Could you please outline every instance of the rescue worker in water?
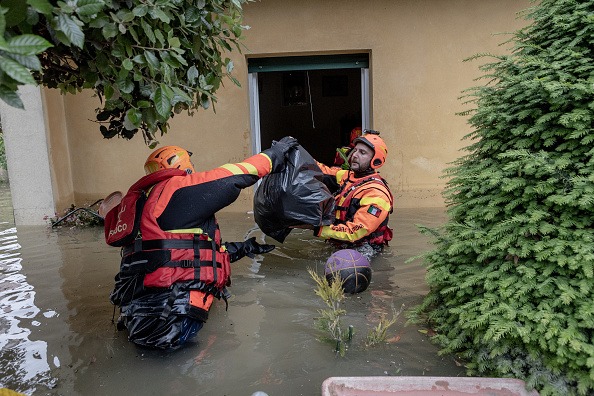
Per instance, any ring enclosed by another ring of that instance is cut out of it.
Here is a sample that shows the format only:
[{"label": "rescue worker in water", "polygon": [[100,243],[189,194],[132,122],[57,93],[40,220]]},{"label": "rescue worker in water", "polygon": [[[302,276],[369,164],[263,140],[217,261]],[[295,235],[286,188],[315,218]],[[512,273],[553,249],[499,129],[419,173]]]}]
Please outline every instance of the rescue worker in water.
[{"label": "rescue worker in water", "polygon": [[144,167],[147,175],[135,183],[117,206],[107,212],[105,219],[106,242],[114,246],[122,246],[122,260],[114,289],[110,296],[111,303],[120,307],[119,329],[127,328],[130,341],[142,346],[166,349],[177,348],[197,334],[206,320],[214,298],[227,300],[228,294],[226,287],[230,285],[230,263],[243,257],[269,252],[274,249],[273,245],[259,244],[252,238],[243,242],[222,242],[215,213],[235,201],[241,189],[251,186],[268,173],[281,171],[285,165],[285,154],[298,143],[292,137],[285,137],[266,150],[239,163],[223,165],[215,169],[203,172],[196,172],[190,158],[191,153],[177,146],[168,146],[157,149],[147,159]]},{"label": "rescue worker in water", "polygon": [[365,130],[362,135],[356,138],[352,142],[354,146],[348,154],[348,170],[340,167],[330,167],[318,162],[319,166],[324,174],[330,177],[324,181],[335,195],[336,215],[334,224],[320,227],[313,227],[303,226],[298,228],[314,228],[314,236],[325,239],[340,249],[354,248],[360,252],[369,259],[376,253],[382,250],[392,238],[392,230],[388,227],[389,215],[393,210],[393,197],[387,183],[379,174],[377,170],[385,163],[387,155],[387,146],[377,131]]}]

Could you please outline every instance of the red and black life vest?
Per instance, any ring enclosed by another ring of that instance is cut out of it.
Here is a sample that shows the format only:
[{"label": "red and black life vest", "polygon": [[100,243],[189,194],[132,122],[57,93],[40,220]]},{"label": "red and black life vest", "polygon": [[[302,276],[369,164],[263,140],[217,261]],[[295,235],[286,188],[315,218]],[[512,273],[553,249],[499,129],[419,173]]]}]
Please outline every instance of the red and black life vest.
[{"label": "red and black life vest", "polygon": [[[353,221],[355,214],[360,209],[360,198],[354,198],[355,194],[360,191],[360,187],[368,183],[379,184],[384,186],[389,195],[391,209],[389,213],[392,213],[393,201],[393,197],[386,181],[378,175],[374,174],[360,180],[346,189],[346,182],[341,189],[337,193],[337,197],[341,195],[344,199],[340,206],[337,201],[336,209],[339,215],[334,224],[343,224],[349,221]],[[389,217],[388,215],[377,229],[357,242],[358,243],[368,243],[374,245],[387,245],[393,235],[392,230],[388,227]],[[369,188],[377,188],[370,185]]]},{"label": "red and black life vest", "polygon": [[[130,189],[120,204],[106,215],[105,232],[108,243],[115,246],[122,246],[122,257],[119,276],[122,278],[131,274],[141,275],[142,285],[134,285],[133,290],[111,298],[114,304],[120,305],[143,293],[149,292],[154,288],[168,288],[181,285],[188,290],[199,290],[227,300],[226,286],[230,285],[230,262],[229,255],[221,245],[220,231],[215,218],[212,230],[189,230],[185,232],[161,230],[153,213],[158,198],[171,177],[186,175],[183,171],[169,169],[156,172],[141,179]],[[120,229],[124,228],[129,231],[119,239],[110,243],[108,237],[114,235],[113,230],[118,231],[118,224]]]}]

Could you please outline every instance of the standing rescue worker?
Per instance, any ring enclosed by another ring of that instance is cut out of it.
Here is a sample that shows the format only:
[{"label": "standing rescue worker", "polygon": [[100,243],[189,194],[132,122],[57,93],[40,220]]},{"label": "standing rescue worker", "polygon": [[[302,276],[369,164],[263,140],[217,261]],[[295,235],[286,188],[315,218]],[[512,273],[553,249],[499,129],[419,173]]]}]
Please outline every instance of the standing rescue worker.
[{"label": "standing rescue worker", "polygon": [[134,184],[118,205],[105,214],[105,236],[108,244],[122,247],[122,258],[119,272],[110,299],[113,304],[120,307],[119,329],[128,328],[129,340],[139,345],[165,349],[176,348],[197,334],[206,320],[214,298],[226,300],[229,295],[226,289],[230,284],[230,263],[246,256],[270,252],[275,246],[255,243],[255,237],[243,242],[223,243],[215,213],[235,201],[243,188],[251,186],[268,173],[281,171],[285,165],[285,154],[298,143],[292,137],[285,137],[268,149],[239,163],[227,164],[206,172],[196,172],[190,158],[191,153],[177,146],[168,146],[157,149],[147,159],[144,167],[147,175]]},{"label": "standing rescue worker", "polygon": [[335,189],[336,217],[334,224],[314,228],[314,235],[327,240],[341,249],[354,248],[369,258],[381,250],[392,238],[392,231],[388,226],[389,215],[393,209],[393,197],[386,181],[381,177],[377,171],[385,162],[387,155],[387,146],[377,131],[365,130],[363,135],[352,140],[354,145],[348,156],[349,169],[342,169],[338,167],[329,167],[318,162],[319,166],[324,174],[332,177],[331,182]]}]

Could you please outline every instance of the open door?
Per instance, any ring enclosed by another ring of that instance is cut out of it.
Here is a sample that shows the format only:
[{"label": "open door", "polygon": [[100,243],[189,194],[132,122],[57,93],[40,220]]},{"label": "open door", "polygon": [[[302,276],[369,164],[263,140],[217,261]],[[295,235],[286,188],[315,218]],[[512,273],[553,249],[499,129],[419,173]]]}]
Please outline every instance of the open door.
[{"label": "open door", "polygon": [[250,110],[253,152],[257,154],[262,148],[269,147],[273,140],[289,135],[294,136],[318,161],[331,165],[334,159],[337,147],[348,145],[351,129],[359,127],[365,129],[370,127],[369,62],[369,54],[264,58],[248,58]]}]

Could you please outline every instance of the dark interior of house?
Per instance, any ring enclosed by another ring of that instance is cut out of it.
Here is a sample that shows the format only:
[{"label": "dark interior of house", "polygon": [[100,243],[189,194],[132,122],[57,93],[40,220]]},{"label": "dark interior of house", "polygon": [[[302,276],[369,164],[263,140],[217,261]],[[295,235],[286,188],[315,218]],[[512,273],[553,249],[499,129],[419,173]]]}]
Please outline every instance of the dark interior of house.
[{"label": "dark interior of house", "polygon": [[328,165],[332,165],[336,152],[336,148],[348,145],[350,133],[353,128],[361,127],[361,69],[331,69],[327,70],[287,71],[259,73],[258,80],[261,138],[261,147],[269,147],[273,140],[289,135],[297,138],[301,145],[317,160]]}]

